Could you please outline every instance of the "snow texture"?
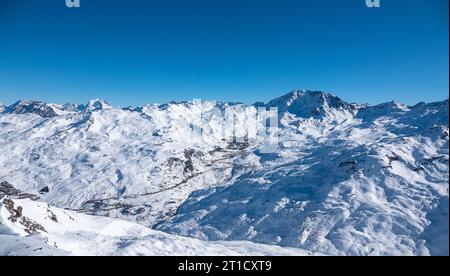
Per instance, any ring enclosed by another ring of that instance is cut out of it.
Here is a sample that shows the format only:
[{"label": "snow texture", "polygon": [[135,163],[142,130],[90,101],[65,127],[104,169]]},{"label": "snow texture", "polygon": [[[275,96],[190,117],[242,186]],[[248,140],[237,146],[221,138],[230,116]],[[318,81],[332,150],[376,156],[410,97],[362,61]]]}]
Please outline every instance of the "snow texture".
[{"label": "snow texture", "polygon": [[[222,252],[250,254],[298,254],[308,252],[331,255],[448,255],[449,139],[448,101],[408,106],[393,102],[378,105],[350,104],[333,95],[317,91],[295,91],[266,103],[250,105],[205,101],[179,102],[117,109],[102,100],[93,100],[85,105],[70,104],[62,105],[30,101],[20,101],[13,105],[0,107],[0,182],[8,183],[0,192],[0,197],[15,196],[14,200],[39,201],[86,220],[91,227],[71,231],[39,232],[41,236],[62,244],[59,248],[70,254],[90,254],[90,249],[94,255],[119,254],[180,254],[182,250],[196,254],[218,254]],[[278,107],[279,128],[275,131],[279,141],[277,150],[270,153],[263,150],[264,144],[260,137],[243,141],[221,139],[223,120],[218,114],[231,109],[237,131],[261,132],[262,124],[255,129],[248,129],[249,121],[257,115],[258,108]],[[152,240],[149,236],[172,243],[169,251],[138,251]],[[17,234],[17,228],[5,217],[0,229],[1,239],[18,240],[15,236],[1,234],[10,230]],[[120,234],[102,233],[102,225],[113,220],[120,225]],[[208,136],[197,132],[200,114],[208,118]],[[41,248],[44,254],[60,253],[39,245],[39,239],[27,237],[22,241]],[[219,246],[225,240],[230,251],[201,251],[194,247]],[[3,253],[8,254],[21,247],[10,242],[0,245]],[[228,241],[266,244],[270,247],[248,243],[243,253]],[[143,226],[128,234],[128,223]],[[30,203],[28,212],[39,208]],[[115,246],[122,241],[130,246]],[[148,228],[177,235],[171,236]],[[80,213],[98,216],[94,217],[81,216]],[[275,246],[290,247],[284,251]],[[70,246],[70,239],[77,245]]]}]

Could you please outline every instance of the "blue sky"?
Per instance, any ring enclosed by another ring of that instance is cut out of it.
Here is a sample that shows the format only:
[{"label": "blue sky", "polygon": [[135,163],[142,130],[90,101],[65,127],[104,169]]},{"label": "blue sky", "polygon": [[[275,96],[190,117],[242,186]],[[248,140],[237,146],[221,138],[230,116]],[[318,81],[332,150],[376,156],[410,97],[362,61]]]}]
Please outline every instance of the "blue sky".
[{"label": "blue sky", "polygon": [[381,0],[382,8],[368,10],[364,0],[215,0],[81,0],[81,9],[66,9],[64,0],[0,0],[0,102],[7,103],[26,98],[62,103],[67,102],[83,103],[92,98],[104,98],[113,104],[122,106],[176,100],[209,99],[250,103],[269,100],[295,89],[309,89],[329,91],[350,102],[367,102],[372,104],[394,100],[408,104],[448,99],[449,83],[449,13],[448,0]]}]

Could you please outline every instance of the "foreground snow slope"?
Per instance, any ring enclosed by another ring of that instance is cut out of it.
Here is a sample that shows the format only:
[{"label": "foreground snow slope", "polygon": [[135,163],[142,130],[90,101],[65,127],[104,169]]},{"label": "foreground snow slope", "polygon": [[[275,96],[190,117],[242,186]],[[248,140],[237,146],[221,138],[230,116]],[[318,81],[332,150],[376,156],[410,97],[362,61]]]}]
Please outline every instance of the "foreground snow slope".
[{"label": "foreground snow slope", "polygon": [[13,199],[6,197],[0,202],[0,255],[130,255],[134,256],[139,255],[270,255],[306,255],[307,252],[297,249],[282,248],[276,246],[260,245],[249,242],[206,242],[188,238],[179,237],[152,230],[136,224],[116,219],[90,216],[52,207],[46,204],[33,201],[29,199]]},{"label": "foreground snow slope", "polygon": [[[266,104],[245,105],[199,101],[151,105],[125,109],[115,108],[100,100],[94,100],[85,105],[60,105],[23,101],[4,108],[0,116],[0,182],[5,181],[51,205],[80,212],[119,218],[175,234],[208,240],[244,240],[299,248],[325,254],[360,255],[448,255],[449,139],[448,101],[408,106],[393,102],[373,106],[350,104],[332,95],[314,91],[294,91]],[[232,108],[237,131],[247,130],[248,122],[260,107],[277,107],[279,112],[278,149],[270,154],[262,150],[262,141],[257,139],[238,142],[219,139],[214,131],[224,122],[215,115],[228,107]],[[198,127],[199,114],[207,115],[212,132],[206,137],[191,129]]]}]

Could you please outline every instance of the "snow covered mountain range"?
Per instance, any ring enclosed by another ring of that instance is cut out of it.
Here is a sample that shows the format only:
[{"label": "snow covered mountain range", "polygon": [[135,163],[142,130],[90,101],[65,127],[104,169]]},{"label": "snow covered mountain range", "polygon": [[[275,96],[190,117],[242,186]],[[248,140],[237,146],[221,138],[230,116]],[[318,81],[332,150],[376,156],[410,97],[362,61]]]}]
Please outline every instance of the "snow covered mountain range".
[{"label": "snow covered mountain range", "polygon": [[[85,105],[61,105],[32,101],[20,101],[10,106],[0,106],[0,254],[89,254],[98,255],[179,254],[221,254],[294,255],[315,254],[338,255],[448,255],[449,143],[448,101],[408,106],[393,102],[373,106],[348,103],[331,94],[315,91],[294,91],[267,104],[258,103],[251,105],[205,101],[180,102],[124,108],[116,108],[101,100],[93,100]],[[267,131],[278,140],[276,151],[266,151],[263,137],[254,134],[266,131],[266,122],[257,121],[259,110],[276,108],[277,127]],[[235,130],[223,136],[223,121],[231,118]],[[229,117],[217,116],[228,111]],[[161,244],[150,250],[150,244]]]}]

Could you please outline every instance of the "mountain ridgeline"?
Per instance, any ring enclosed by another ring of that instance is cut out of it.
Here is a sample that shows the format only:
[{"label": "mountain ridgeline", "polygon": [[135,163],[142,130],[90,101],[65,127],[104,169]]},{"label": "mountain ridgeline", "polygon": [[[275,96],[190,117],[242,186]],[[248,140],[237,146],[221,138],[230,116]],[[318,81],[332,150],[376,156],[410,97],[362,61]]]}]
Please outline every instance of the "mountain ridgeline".
[{"label": "mountain ridgeline", "polygon": [[[292,248],[316,254],[345,255],[448,255],[449,139],[448,100],[408,106],[393,102],[376,105],[351,104],[329,93],[302,90],[293,92],[269,102],[250,105],[208,101],[176,102],[160,105],[153,104],[136,107],[116,108],[102,100],[93,100],[85,105],[69,104],[62,105],[31,101],[21,101],[9,106],[0,106],[0,181],[3,192],[0,196],[19,197],[22,193],[29,200],[40,202],[71,212],[121,219],[160,231],[207,241],[246,241]],[[231,108],[236,131],[248,130],[249,118],[253,118],[260,107],[278,109],[278,128],[273,131],[277,139],[277,149],[272,152],[263,151],[264,141],[260,139],[231,140],[217,138],[217,129],[224,123],[215,111]],[[210,135],[205,135],[192,130],[200,114],[209,119]]]}]

